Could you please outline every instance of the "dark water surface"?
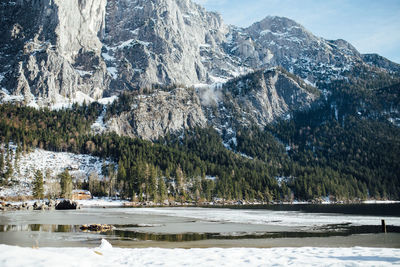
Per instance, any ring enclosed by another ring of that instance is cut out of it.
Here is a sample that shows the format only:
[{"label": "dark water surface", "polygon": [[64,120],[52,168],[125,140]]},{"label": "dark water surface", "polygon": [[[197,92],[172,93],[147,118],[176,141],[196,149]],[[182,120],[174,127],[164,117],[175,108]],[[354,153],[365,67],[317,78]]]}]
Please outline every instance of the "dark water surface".
[{"label": "dark water surface", "polygon": [[362,215],[389,216],[393,216],[400,217],[400,203],[394,203],[392,204],[300,204],[288,205],[284,204],[278,205],[253,205],[231,206],[226,206],[223,208],[240,209],[263,209],[279,211],[297,211],[311,213],[337,213],[341,214]]}]

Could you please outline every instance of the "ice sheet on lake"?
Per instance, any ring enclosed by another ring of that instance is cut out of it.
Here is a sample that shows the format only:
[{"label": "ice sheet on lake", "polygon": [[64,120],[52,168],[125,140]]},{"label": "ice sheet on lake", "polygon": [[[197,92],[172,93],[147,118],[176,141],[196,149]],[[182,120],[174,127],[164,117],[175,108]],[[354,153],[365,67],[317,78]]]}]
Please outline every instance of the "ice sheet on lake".
[{"label": "ice sheet on lake", "polygon": [[94,197],[96,198],[85,200],[76,200],[78,203],[84,207],[120,207],[124,205],[124,203],[126,203],[129,201],[119,200],[113,200],[109,198],[98,198]]},{"label": "ice sheet on lake", "polygon": [[334,224],[351,223],[355,225],[377,225],[381,224],[381,219],[385,219],[387,224],[400,226],[400,217],[370,216],[365,216],[342,214],[314,213],[305,213],[294,211],[251,210],[225,209],[193,208],[142,208],[140,209],[135,209],[123,210],[127,213],[132,214],[142,214],[172,216],[195,219],[205,221],[238,223],[251,224],[279,225],[284,226],[302,227],[319,226],[330,224]]}]

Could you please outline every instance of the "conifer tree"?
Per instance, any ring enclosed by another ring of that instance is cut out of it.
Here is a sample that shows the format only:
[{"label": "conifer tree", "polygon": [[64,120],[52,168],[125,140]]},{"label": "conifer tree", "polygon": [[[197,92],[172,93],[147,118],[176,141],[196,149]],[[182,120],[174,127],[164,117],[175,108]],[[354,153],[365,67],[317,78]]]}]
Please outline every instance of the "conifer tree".
[{"label": "conifer tree", "polygon": [[19,166],[19,162],[21,155],[21,147],[19,143],[17,143],[17,145],[15,155],[14,164],[14,168],[17,172],[18,174],[20,173]]},{"label": "conifer tree", "polygon": [[116,181],[117,179],[117,174],[115,173],[115,169],[114,164],[109,164],[108,167],[109,180],[108,187],[108,191],[107,189],[108,195],[109,197],[113,196],[115,192]]},{"label": "conifer tree", "polygon": [[149,182],[151,174],[150,171],[150,167],[148,163],[145,163],[144,168],[144,184],[142,185],[144,188],[144,192],[146,197],[146,201],[149,201],[150,194]]},{"label": "conifer tree", "polygon": [[185,182],[185,177],[183,172],[179,164],[178,167],[176,169],[175,175],[177,183],[177,187],[178,195],[182,203],[185,199],[185,194],[184,190]]},{"label": "conifer tree", "polygon": [[89,191],[90,191],[92,195],[99,195],[100,191],[101,191],[100,186],[98,173],[96,172],[91,172],[89,175],[88,181],[89,187]]},{"label": "conifer tree", "polygon": [[195,180],[193,190],[194,196],[197,203],[200,200],[202,188],[201,187],[201,182],[200,177],[196,177]]},{"label": "conifer tree", "polygon": [[0,176],[3,174],[4,170],[4,155],[2,151],[0,149]]},{"label": "conifer tree", "polygon": [[12,159],[9,157],[7,157],[7,160],[6,165],[7,169],[4,175],[5,180],[8,181],[8,179],[10,179],[13,173]]},{"label": "conifer tree", "polygon": [[156,202],[157,200],[157,176],[157,172],[156,168],[152,165],[150,167],[149,187],[149,193],[151,198]]},{"label": "conifer tree", "polygon": [[43,180],[43,175],[41,171],[40,170],[36,170],[34,173],[34,181],[33,196],[36,198],[41,199],[44,197]]},{"label": "conifer tree", "polygon": [[0,185],[4,184],[3,183],[4,175],[4,156],[1,150],[0,152]]},{"label": "conifer tree", "polygon": [[158,193],[160,202],[163,202],[167,197],[167,189],[164,179],[161,177],[159,177],[158,180]]},{"label": "conifer tree", "polygon": [[72,178],[67,169],[66,169],[59,175],[60,179],[61,191],[61,196],[65,198],[71,198],[72,196],[72,189],[73,185],[72,182]]},{"label": "conifer tree", "polygon": [[126,170],[122,161],[120,161],[118,165],[118,169],[117,180],[120,181],[124,181],[126,180],[126,176],[127,176]]}]

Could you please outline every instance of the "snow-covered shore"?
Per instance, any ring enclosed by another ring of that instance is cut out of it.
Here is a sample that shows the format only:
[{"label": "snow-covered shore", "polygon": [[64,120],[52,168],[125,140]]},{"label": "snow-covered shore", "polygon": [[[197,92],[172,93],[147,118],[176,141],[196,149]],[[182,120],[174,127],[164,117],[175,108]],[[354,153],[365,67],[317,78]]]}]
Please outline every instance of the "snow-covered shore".
[{"label": "snow-covered shore", "polygon": [[12,246],[0,245],[0,266],[6,267],[11,266],[153,266],[157,265],[168,266],[290,266],[391,266],[400,264],[400,249],[384,248],[366,248],[362,247],[344,248],[323,248],[313,247],[291,248],[227,248],[185,249],[171,249],[151,248],[139,249],[113,248],[106,240],[102,240],[102,244],[97,248],[27,248]]},{"label": "snow-covered shore", "polygon": [[123,207],[124,205],[124,203],[129,203],[129,201],[119,200],[112,200],[111,198],[107,198],[105,197],[103,198],[96,198],[84,200],[76,200],[77,203],[83,207]]}]

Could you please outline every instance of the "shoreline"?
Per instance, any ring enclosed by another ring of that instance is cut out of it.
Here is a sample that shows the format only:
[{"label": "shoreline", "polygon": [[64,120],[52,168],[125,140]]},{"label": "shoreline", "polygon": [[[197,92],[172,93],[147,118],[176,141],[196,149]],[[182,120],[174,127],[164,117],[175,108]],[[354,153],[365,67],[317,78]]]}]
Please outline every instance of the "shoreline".
[{"label": "shoreline", "polygon": [[[125,200],[117,200],[105,198],[93,198],[95,199],[79,200],[71,200],[83,208],[169,208],[180,208],[178,207],[187,208],[193,207],[206,208],[218,208],[241,209],[272,209],[277,208],[281,211],[282,207],[292,207],[288,210],[297,210],[296,206],[300,208],[309,207],[329,207],[347,207],[362,206],[367,207],[391,205],[400,205],[400,201],[394,200],[388,200],[384,201],[380,200],[371,200],[360,202],[326,202],[322,203],[302,202],[290,202],[268,203],[245,203],[241,204],[235,203],[212,203],[208,202],[204,203],[187,202],[183,203],[177,202],[172,202],[167,204],[163,203],[145,202],[132,202]],[[64,199],[49,200],[47,199],[40,200],[36,199],[25,201],[14,201],[0,200],[0,211],[5,207],[14,208],[20,206],[24,207],[47,203],[64,201]],[[283,208],[284,211],[288,209]],[[310,209],[311,212],[314,209]],[[400,215],[400,209],[399,211],[399,217]]]},{"label": "shoreline", "polygon": [[78,210],[83,209],[169,209],[211,209],[249,210],[288,212],[300,212],[312,214],[339,214],[365,216],[376,216],[381,217],[382,221],[386,217],[400,217],[400,203],[377,203],[345,204],[269,204],[247,205],[196,205],[192,204],[186,205],[141,205],[136,203],[133,205],[127,202],[113,201],[101,201],[85,202],[77,201],[71,203],[76,203],[75,208],[58,209],[48,203],[32,201],[28,203],[9,203],[5,205],[0,203],[0,213],[23,211],[32,211],[30,212],[42,211]]}]

